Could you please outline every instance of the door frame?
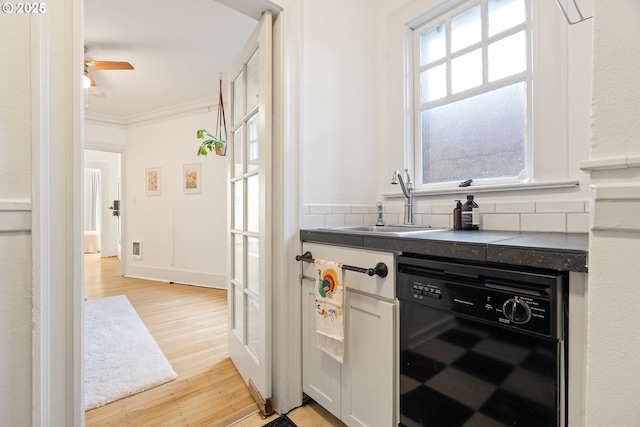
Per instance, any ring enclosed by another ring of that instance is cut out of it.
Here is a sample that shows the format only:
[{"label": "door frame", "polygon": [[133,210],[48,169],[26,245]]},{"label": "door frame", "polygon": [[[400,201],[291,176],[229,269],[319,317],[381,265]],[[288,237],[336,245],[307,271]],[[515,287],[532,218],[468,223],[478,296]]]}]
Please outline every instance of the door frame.
[{"label": "door frame", "polygon": [[[82,370],[83,366],[83,276],[82,195],[84,113],[82,96],[83,58],[83,0],[59,0],[55,8],[48,8],[47,13],[31,17],[31,88],[32,204],[32,288],[34,333],[32,345],[32,426],[58,425],[84,426]],[[299,264],[293,262],[301,247],[299,236],[301,206],[300,201],[300,171],[301,151],[299,147],[301,94],[302,5],[300,0],[276,0],[283,9],[279,16],[282,21],[279,37],[281,49],[279,60],[278,130],[282,139],[276,148],[281,170],[277,179],[280,202],[277,208],[282,218],[274,232],[274,293],[284,297],[274,302],[273,373],[274,408],[282,414],[301,404],[302,394]]]},{"label": "door frame", "polygon": [[273,203],[272,240],[272,281],[274,285],[272,303],[272,370],[273,380],[272,385],[274,409],[280,413],[285,413],[302,404],[302,288],[300,280],[301,268],[295,257],[301,253],[302,245],[299,234],[302,207],[301,188],[302,150],[301,146],[302,72],[302,0],[277,0],[283,10],[274,18],[273,39],[273,142],[272,163],[273,177],[272,186],[273,198],[281,203]]},{"label": "door frame", "polygon": [[84,168],[82,139],[84,115],[82,94],[83,31],[83,0],[59,0],[55,7],[48,7],[46,13],[30,16],[30,55],[31,65],[30,116],[32,159],[31,169],[32,193],[32,318],[33,325],[32,352],[32,426],[62,425],[84,426],[84,414],[82,374],[83,362],[83,263],[82,198]]}]

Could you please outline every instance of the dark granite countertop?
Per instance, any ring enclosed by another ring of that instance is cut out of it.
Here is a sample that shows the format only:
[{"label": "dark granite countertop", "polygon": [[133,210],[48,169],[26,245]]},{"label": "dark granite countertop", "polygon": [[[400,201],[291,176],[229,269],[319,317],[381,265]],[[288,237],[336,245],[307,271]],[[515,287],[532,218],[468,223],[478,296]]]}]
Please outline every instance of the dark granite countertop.
[{"label": "dark granite countertop", "polygon": [[362,233],[337,229],[307,229],[300,232],[301,240],[308,242],[321,243],[358,248],[392,251],[491,263],[578,272],[588,272],[588,234],[584,233],[503,232],[499,231],[469,231],[444,229],[422,233],[399,236],[395,235]]}]

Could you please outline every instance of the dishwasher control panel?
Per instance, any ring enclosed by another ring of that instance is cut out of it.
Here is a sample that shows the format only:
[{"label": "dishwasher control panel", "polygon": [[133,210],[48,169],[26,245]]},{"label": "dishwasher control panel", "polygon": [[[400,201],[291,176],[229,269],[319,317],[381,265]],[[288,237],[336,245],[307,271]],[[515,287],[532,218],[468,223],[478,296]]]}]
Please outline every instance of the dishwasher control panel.
[{"label": "dishwasher control panel", "polygon": [[521,273],[510,271],[505,274],[497,273],[483,267],[476,267],[476,271],[468,266],[459,271],[450,265],[440,269],[430,268],[421,269],[414,265],[404,264],[398,262],[396,291],[399,300],[420,304],[449,312],[455,315],[498,325],[550,338],[557,338],[560,333],[559,329],[561,302],[559,291],[561,284],[561,276]]}]

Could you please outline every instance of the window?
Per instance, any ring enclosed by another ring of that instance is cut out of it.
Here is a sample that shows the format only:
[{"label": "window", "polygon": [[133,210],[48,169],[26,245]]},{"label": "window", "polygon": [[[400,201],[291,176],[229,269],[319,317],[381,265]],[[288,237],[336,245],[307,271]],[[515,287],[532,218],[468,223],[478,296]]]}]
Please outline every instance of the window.
[{"label": "window", "polygon": [[414,159],[418,188],[446,187],[467,179],[473,179],[475,184],[490,184],[528,181],[533,167],[533,135],[532,104],[533,95],[532,48],[532,30],[529,0],[475,0],[455,3],[459,5],[430,18],[413,29],[413,55],[414,121],[415,133]]}]

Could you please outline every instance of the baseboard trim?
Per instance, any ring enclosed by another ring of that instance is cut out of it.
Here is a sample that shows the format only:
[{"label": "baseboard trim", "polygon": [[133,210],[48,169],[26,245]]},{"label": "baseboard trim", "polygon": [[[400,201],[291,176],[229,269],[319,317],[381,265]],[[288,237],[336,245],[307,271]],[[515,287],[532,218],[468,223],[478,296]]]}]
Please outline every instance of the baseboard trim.
[{"label": "baseboard trim", "polygon": [[130,263],[124,276],[126,277],[157,281],[197,286],[226,290],[227,288],[226,277],[224,276],[207,273],[173,269],[168,269],[140,266],[132,266]]}]

